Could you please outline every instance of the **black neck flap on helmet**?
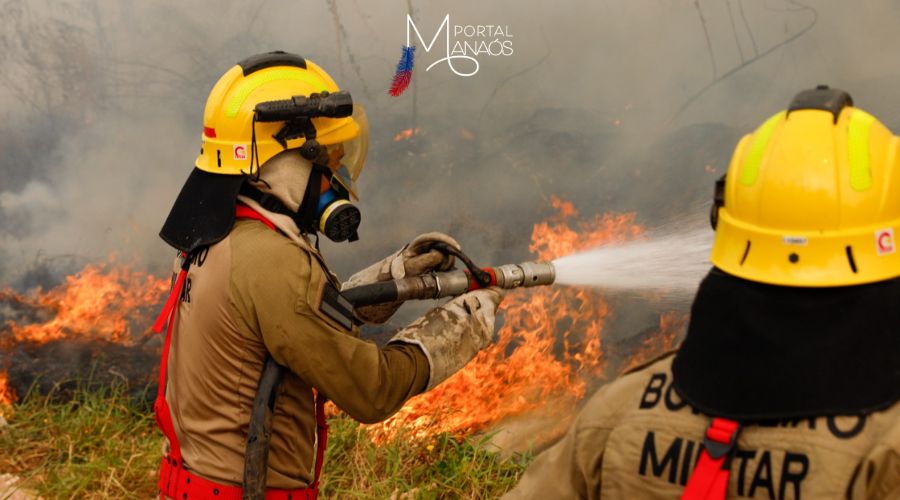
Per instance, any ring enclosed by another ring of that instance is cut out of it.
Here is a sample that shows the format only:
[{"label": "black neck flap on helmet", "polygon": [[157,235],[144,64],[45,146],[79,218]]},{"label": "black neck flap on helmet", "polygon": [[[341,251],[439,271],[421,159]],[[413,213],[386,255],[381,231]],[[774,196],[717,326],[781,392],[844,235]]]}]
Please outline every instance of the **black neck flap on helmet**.
[{"label": "black neck flap on helmet", "polygon": [[673,362],[674,390],[693,407],[708,415],[744,421],[761,421],[835,415],[860,415],[883,409],[900,400],[900,336],[896,330],[900,320],[900,278],[862,285],[818,288],[792,287],[764,284],[739,278],[714,268],[701,283],[693,303],[687,335]]}]

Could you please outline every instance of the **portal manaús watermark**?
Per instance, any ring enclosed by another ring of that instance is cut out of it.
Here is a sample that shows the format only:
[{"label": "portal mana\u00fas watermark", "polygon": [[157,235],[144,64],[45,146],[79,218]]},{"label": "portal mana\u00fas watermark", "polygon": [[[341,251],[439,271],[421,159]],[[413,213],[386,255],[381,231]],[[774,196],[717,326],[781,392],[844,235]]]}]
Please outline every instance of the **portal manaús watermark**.
[{"label": "portal mana\u00fas watermark", "polygon": [[429,55],[433,51],[440,57],[429,64],[424,71],[428,71],[442,63],[446,63],[448,69],[458,76],[469,77],[476,75],[480,68],[480,58],[489,57],[508,57],[514,55],[513,34],[508,25],[498,24],[452,24],[448,13],[429,40],[422,32],[410,15],[406,15],[406,42],[389,92],[395,96],[400,95],[410,82],[414,63],[414,54],[419,46]]}]

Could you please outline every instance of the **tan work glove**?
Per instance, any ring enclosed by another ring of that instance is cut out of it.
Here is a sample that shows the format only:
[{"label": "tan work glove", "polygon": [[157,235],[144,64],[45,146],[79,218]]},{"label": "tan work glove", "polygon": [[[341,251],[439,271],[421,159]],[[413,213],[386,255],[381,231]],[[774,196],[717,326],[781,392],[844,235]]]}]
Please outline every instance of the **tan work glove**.
[{"label": "tan work glove", "polygon": [[[446,271],[452,269],[454,262],[454,258],[432,248],[435,243],[444,243],[460,250],[460,245],[451,237],[445,234],[437,232],[421,234],[402,248],[378,262],[352,275],[342,286],[342,290],[362,285],[394,279],[399,279],[409,276],[417,276],[433,271]],[[388,320],[402,304],[402,302],[391,303],[360,307],[356,309],[357,316],[362,320],[368,323],[380,324]]]},{"label": "tan work glove", "polygon": [[494,287],[462,294],[442,306],[433,309],[396,334],[388,343],[401,342],[415,344],[422,349],[430,364],[430,376],[426,391],[430,390],[464,367],[480,350],[486,347],[492,342],[494,335],[495,315],[504,293],[501,289]]}]

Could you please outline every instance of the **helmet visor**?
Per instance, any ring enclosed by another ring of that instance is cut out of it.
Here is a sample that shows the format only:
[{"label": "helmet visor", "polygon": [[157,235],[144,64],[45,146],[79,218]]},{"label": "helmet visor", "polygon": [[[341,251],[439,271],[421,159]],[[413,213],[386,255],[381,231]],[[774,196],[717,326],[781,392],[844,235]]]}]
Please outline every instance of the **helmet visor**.
[{"label": "helmet visor", "polygon": [[355,200],[359,199],[356,183],[363,169],[367,155],[369,135],[368,123],[364,107],[360,104],[354,102],[353,119],[359,127],[359,132],[354,138],[339,144],[328,146],[329,164],[334,173],[332,181],[341,184],[351,195]]}]

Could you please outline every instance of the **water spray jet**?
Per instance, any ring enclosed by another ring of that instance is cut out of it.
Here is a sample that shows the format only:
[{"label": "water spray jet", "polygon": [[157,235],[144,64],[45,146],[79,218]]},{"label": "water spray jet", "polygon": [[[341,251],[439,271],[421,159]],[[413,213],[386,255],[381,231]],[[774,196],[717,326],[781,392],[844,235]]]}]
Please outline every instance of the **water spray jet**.
[{"label": "water spray jet", "polygon": [[445,246],[435,247],[440,251],[453,254],[466,264],[467,269],[433,273],[364,285],[344,290],[342,295],[356,307],[400,301],[436,299],[457,296],[480,288],[497,287],[505,289],[524,288],[557,284],[637,291],[648,290],[679,292],[693,292],[710,266],[708,259],[712,237],[708,229],[685,229],[679,226],[655,234],[652,238],[605,245],[559,258],[550,262],[534,261],[479,268],[465,254],[454,248]]}]

